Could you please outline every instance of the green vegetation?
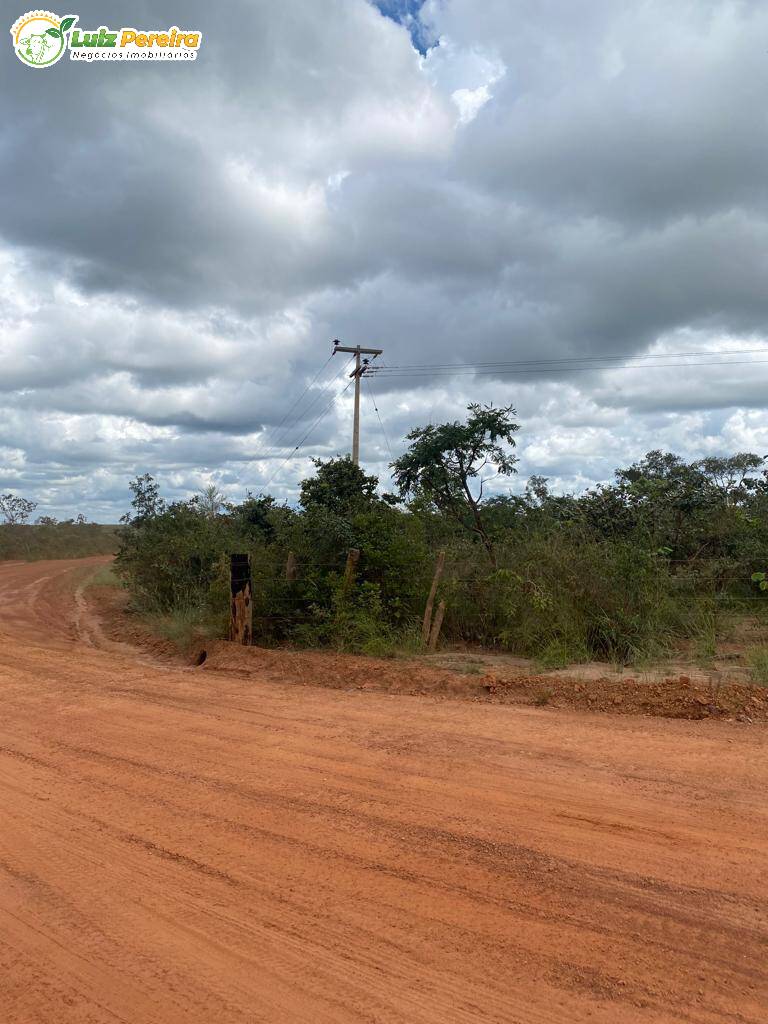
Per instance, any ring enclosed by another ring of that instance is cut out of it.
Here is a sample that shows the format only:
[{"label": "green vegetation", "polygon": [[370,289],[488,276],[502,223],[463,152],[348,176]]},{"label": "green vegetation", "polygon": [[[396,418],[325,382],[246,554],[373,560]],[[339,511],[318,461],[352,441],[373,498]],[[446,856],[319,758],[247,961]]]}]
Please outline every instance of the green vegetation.
[{"label": "green vegetation", "polygon": [[227,614],[205,614],[204,610],[188,609],[177,609],[171,612],[162,614],[145,614],[141,616],[143,622],[152,634],[168,640],[181,652],[189,652],[195,644],[199,644],[211,639],[219,638],[226,635]]},{"label": "green vegetation", "polygon": [[747,651],[747,661],[750,667],[752,675],[754,681],[764,686],[768,686],[768,645],[761,645],[752,648]]},{"label": "green vegetation", "polygon": [[512,475],[516,460],[507,449],[515,445],[514,434],[519,428],[510,418],[516,413],[511,406],[499,410],[472,404],[466,424],[456,422],[417,428],[408,434],[409,448],[392,466],[394,479],[402,496],[408,495],[452,520],[461,528],[469,529],[483,545],[493,566],[497,564],[495,546],[483,509],[483,470],[493,464],[496,475]]},{"label": "green vegetation", "polygon": [[108,565],[102,567],[87,579],[86,584],[87,587],[116,587],[121,585],[121,580],[116,574],[112,566]]},{"label": "green vegetation", "polygon": [[[749,453],[688,463],[671,453],[651,452],[643,460],[616,473],[614,482],[577,495],[552,495],[544,478],[532,478],[522,494],[483,495],[484,474],[515,473],[513,410],[472,407],[465,422],[420,428],[409,435],[410,447],[392,466],[399,494],[378,494],[378,481],[345,458],[315,462],[315,473],[302,484],[298,507],[280,504],[268,495],[248,496],[241,504],[227,504],[212,490],[189,501],[166,504],[154,480],[146,475],[132,482],[133,511],[127,518],[116,565],[137,610],[224,634],[229,603],[228,554],[248,551],[253,567],[255,640],[262,644],[294,644],[386,655],[419,646],[420,622],[439,550],[446,550],[445,572],[437,596],[447,604],[442,636],[449,641],[489,646],[535,658],[546,668],[593,659],[640,666],[686,643],[701,663],[711,662],[724,615],[740,608],[757,612],[768,600],[763,574],[768,563],[768,478],[763,459]],[[351,548],[361,552],[353,578],[345,581],[345,561]]]},{"label": "green vegetation", "polygon": [[75,519],[59,521],[53,517],[45,515],[38,517],[33,525],[28,522],[37,507],[36,502],[9,492],[0,494],[0,560],[30,560],[76,558],[100,554],[115,554],[119,543],[117,527],[90,523],[81,514]]},{"label": "green vegetation", "polygon": [[115,554],[119,545],[119,529],[115,526],[103,525],[74,520],[58,522],[49,517],[44,517],[34,524],[20,523],[0,523],[0,560],[32,560],[78,558],[102,554]]}]

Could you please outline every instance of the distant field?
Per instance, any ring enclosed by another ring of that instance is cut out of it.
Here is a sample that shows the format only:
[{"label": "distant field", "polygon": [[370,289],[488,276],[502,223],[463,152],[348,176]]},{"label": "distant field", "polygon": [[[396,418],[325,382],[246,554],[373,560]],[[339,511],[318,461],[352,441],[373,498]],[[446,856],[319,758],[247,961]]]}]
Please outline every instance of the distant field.
[{"label": "distant field", "polygon": [[15,560],[33,561],[42,559],[77,558],[100,554],[112,554],[116,552],[119,544],[118,537],[120,526],[88,523],[65,522],[53,524],[35,525],[8,524],[0,525],[0,561]]}]

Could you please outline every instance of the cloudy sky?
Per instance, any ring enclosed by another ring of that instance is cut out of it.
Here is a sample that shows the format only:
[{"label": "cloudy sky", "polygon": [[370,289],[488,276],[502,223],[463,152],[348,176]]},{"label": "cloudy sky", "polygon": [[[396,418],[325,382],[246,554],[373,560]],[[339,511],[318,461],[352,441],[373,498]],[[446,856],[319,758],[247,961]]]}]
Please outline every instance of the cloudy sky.
[{"label": "cloudy sky", "polygon": [[[582,489],[657,446],[692,456],[741,450],[768,454],[768,4],[754,0],[327,0],[230,0],[225,6],[199,0],[85,0],[72,6],[82,25],[163,29],[173,24],[204,32],[196,63],[90,65],[63,60],[44,72],[21,65],[7,40],[2,69],[0,249],[0,487],[35,498],[43,511],[114,521],[128,503],[127,480],[138,472],[153,472],[173,498],[215,481],[232,499],[265,489],[291,500],[312,456],[339,454],[350,448],[351,404],[341,355],[328,362],[332,339],[384,348],[383,365],[427,367],[417,373],[380,373],[363,392],[363,462],[386,480],[388,462],[411,426],[461,415],[468,401],[514,403],[519,413],[520,478],[540,472],[561,489]],[[448,368],[517,362],[479,374]]]}]

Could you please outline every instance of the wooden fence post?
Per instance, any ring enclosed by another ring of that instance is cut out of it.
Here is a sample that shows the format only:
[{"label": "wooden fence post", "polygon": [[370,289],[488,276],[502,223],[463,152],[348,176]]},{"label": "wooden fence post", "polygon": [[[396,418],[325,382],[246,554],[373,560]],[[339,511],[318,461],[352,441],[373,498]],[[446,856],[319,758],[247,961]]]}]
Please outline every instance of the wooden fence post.
[{"label": "wooden fence post", "polygon": [[441,550],[438,555],[434,576],[431,587],[425,610],[422,627],[422,645],[426,646],[430,637],[431,624],[433,607],[435,598],[444,567],[445,557],[445,551]]},{"label": "wooden fence post", "polygon": [[342,590],[345,595],[349,592],[354,582],[355,572],[360,556],[360,549],[350,549],[347,556]]},{"label": "wooden fence post", "polygon": [[429,647],[431,651],[436,649],[439,636],[446,608],[445,600],[441,600],[438,606],[434,621],[432,625],[429,640]]},{"label": "wooden fence post", "polygon": [[295,581],[297,577],[298,564],[295,555],[293,551],[289,551],[286,564],[285,573],[285,577],[286,581],[291,582]]},{"label": "wooden fence post", "polygon": [[230,640],[243,645],[250,645],[252,641],[252,586],[250,556],[246,554],[231,554],[230,561],[231,598],[230,631]]}]

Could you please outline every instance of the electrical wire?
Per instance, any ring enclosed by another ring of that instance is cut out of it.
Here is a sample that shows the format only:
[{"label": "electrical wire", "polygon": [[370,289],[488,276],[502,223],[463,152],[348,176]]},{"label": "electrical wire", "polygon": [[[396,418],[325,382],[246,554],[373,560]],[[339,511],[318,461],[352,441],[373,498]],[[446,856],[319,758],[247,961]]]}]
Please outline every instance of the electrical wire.
[{"label": "electrical wire", "polygon": [[768,364],[767,360],[727,360],[672,363],[639,363],[603,366],[595,365],[588,366],[574,365],[553,366],[545,362],[532,367],[504,364],[492,369],[483,369],[484,364],[457,364],[451,369],[420,367],[412,369],[405,366],[397,367],[380,367],[372,369],[374,374],[383,378],[410,377],[415,378],[419,377],[494,376],[532,374],[540,375],[549,373],[556,374],[575,372],[600,372],[622,370],[661,368],[686,368],[702,366],[755,365]]},{"label": "electrical wire", "polygon": [[[331,377],[318,391],[305,409],[303,418],[306,419],[308,415],[321,399],[326,396],[335,383],[341,380],[353,359],[353,356],[344,365],[339,373]],[[265,451],[261,458],[265,458],[280,449],[286,447],[283,441],[288,435],[293,425],[292,423]],[[291,412],[299,403],[318,379],[333,357],[333,352],[329,358],[310,384],[306,387],[299,400],[297,400],[283,419],[281,425],[285,422]]]},{"label": "electrical wire", "polygon": [[[335,352],[331,354],[312,379],[305,387],[297,399],[291,405],[275,428],[273,434],[278,431],[285,425],[291,414],[299,405],[309,391],[318,381],[330,363]],[[251,455],[251,462],[270,459],[277,449],[281,447],[280,442],[287,433],[287,429],[271,443],[267,443],[266,436],[257,442],[255,450]],[[327,383],[319,390],[321,395],[333,381]],[[313,408],[314,402],[311,402],[309,408]]]},{"label": "electrical wire", "polygon": [[[293,411],[300,403],[311,388],[312,388],[328,366],[333,358],[334,352],[331,352],[331,354],[315,375],[315,376],[306,386],[301,394],[293,403],[285,414],[282,419],[274,429],[275,434],[280,431]],[[279,446],[276,440],[270,447],[270,449]]]},{"label": "electrical wire", "polygon": [[342,390],[332,398],[330,403],[323,409],[316,419],[303,436],[275,471],[265,485],[265,487],[269,487],[285,466],[296,454],[320,421],[332,407],[344,394],[355,381],[350,380]]},{"label": "electrical wire", "polygon": [[[679,359],[691,357],[724,356],[756,354],[768,355],[768,349],[764,346],[759,348],[745,349],[733,349],[721,352],[709,350],[694,352],[647,353],[634,355],[622,354],[586,355],[573,354],[569,356],[553,358],[540,358],[521,360],[508,360],[477,362],[469,364],[449,363],[405,364],[393,364],[389,369],[413,369],[452,368],[463,365],[495,367],[500,366],[518,366],[580,362],[599,362],[608,360],[645,359]],[[378,366],[383,367],[385,363]]]},{"label": "electrical wire", "polygon": [[394,461],[394,457],[380,414],[371,382],[367,374],[362,376],[366,383],[370,399],[371,399],[389,455],[391,460]]}]

